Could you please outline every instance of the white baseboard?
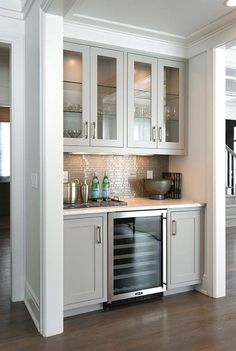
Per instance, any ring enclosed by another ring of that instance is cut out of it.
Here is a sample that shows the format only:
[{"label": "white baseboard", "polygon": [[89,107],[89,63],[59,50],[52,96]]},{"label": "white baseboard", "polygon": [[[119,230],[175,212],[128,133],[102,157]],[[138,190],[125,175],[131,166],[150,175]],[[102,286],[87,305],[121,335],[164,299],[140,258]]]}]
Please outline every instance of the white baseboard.
[{"label": "white baseboard", "polygon": [[39,300],[37,296],[32,288],[28,282],[26,282],[25,287],[25,297],[24,302],[35,324],[35,325],[39,332],[40,332],[40,311]]},{"label": "white baseboard", "polygon": [[185,287],[177,288],[165,291],[163,294],[163,296],[168,296],[182,293],[187,292],[194,290],[195,290],[195,286],[196,287],[194,284],[193,286],[189,286]]},{"label": "white baseboard", "polygon": [[101,310],[103,309],[103,305],[104,304],[100,303],[98,304],[87,306],[76,308],[69,309],[64,311],[64,318],[69,317],[77,315],[82,314],[99,310]]}]

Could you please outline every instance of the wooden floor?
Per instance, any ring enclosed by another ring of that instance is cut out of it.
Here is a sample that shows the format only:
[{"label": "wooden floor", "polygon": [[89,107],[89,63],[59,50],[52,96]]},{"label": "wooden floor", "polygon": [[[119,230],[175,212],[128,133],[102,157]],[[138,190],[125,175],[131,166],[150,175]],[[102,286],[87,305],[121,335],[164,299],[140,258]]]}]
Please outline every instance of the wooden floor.
[{"label": "wooden floor", "polygon": [[165,298],[160,301],[152,301],[131,305],[105,312],[96,312],[65,320],[65,334],[46,339],[39,336],[33,324],[23,303],[11,304],[9,300],[9,236],[7,228],[0,224],[0,292],[1,296],[0,303],[0,351],[36,351],[40,350],[51,351],[155,351],[163,350],[184,351],[236,351],[236,231],[232,230],[227,234],[227,289],[228,297],[215,300],[195,292]]}]

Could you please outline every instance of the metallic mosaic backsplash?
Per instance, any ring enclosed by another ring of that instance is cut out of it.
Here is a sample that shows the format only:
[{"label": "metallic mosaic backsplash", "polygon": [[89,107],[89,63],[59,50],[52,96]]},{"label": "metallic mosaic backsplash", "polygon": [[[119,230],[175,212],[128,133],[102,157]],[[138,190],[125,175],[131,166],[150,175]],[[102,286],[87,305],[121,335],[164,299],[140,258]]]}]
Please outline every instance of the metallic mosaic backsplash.
[{"label": "metallic mosaic backsplash", "polygon": [[86,176],[89,185],[96,170],[101,186],[105,170],[106,171],[110,181],[110,190],[111,196],[128,197],[137,197],[146,196],[143,185],[143,179],[146,179],[147,170],[153,170],[153,178],[161,178],[162,172],[168,172],[169,160],[169,156],[138,156],[96,155],[76,155],[64,153],[64,171],[69,171],[69,181],[77,179],[82,183]]}]

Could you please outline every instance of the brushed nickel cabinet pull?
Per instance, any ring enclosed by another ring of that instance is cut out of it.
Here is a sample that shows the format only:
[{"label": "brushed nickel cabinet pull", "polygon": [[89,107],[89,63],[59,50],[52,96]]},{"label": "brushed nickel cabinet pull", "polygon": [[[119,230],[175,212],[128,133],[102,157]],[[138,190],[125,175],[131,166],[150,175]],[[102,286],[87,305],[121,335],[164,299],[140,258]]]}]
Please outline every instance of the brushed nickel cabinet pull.
[{"label": "brushed nickel cabinet pull", "polygon": [[159,142],[162,142],[162,127],[159,127]]},{"label": "brushed nickel cabinet pull", "polygon": [[152,141],[155,142],[156,142],[156,128],[154,125],[152,128]]},{"label": "brushed nickel cabinet pull", "polygon": [[92,139],[96,139],[96,122],[92,122],[93,130]]},{"label": "brushed nickel cabinet pull", "polygon": [[176,221],[174,220],[172,220],[172,234],[174,237],[177,233],[176,232]]},{"label": "brushed nickel cabinet pull", "polygon": [[84,125],[85,125],[85,129],[84,136],[85,134],[85,139],[88,139],[89,135],[89,123],[86,121]]},{"label": "brushed nickel cabinet pull", "polygon": [[97,226],[97,244],[101,244],[102,243],[102,239],[101,226]]}]

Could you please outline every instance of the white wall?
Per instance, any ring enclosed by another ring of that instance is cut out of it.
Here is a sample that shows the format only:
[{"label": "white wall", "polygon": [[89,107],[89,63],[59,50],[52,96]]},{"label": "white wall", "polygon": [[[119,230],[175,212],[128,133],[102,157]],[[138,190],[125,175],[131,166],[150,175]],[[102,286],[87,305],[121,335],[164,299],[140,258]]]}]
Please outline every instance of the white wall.
[{"label": "white wall", "polygon": [[183,198],[186,198],[198,201],[206,202],[206,151],[207,129],[206,103],[207,93],[207,57],[206,53],[194,57],[189,60],[189,80],[188,123],[188,156],[169,156],[169,163],[170,171],[183,172]]},{"label": "white wall", "polygon": [[[188,82],[189,90],[188,113],[188,152],[187,156],[169,156],[169,167],[170,171],[183,173],[183,194],[183,198],[189,199],[206,203],[208,202],[207,176],[208,172],[208,163],[207,154],[209,135],[207,103],[208,91],[208,71],[207,73],[208,62],[207,54],[206,52],[194,57],[189,60],[189,77]],[[205,240],[205,257],[202,256],[204,268],[203,283],[201,289],[203,293],[212,293],[208,283],[208,276],[210,273],[207,264],[207,253],[209,248],[207,246],[207,240]],[[210,216],[208,212],[211,209],[207,207],[206,212],[206,227]]]},{"label": "white wall", "polygon": [[41,137],[42,149],[42,204],[43,208],[42,217],[43,228],[42,239],[42,308],[41,312],[42,316],[42,332],[44,336],[50,336],[63,332],[63,227],[63,196],[62,192],[63,176],[63,21],[62,17],[42,13],[42,20],[42,93]]},{"label": "white wall", "polygon": [[[40,14],[38,2],[35,1],[28,14],[25,21],[25,30],[26,34],[25,41],[25,92],[26,96],[25,105],[25,225],[26,247],[26,274],[25,301],[38,329],[40,329],[40,240],[42,231],[41,214],[41,194],[42,190],[41,167],[40,136]],[[35,184],[32,183],[34,180]]]},{"label": "white wall", "polygon": [[63,61],[63,22],[61,17],[43,13],[39,5],[40,1],[36,0],[30,10],[26,18],[26,96],[25,151],[26,208],[25,220],[26,224],[26,294],[25,298],[26,304],[37,327],[44,336],[50,336],[63,332],[63,198],[62,194],[63,174]]},{"label": "white wall", "polygon": [[203,282],[199,289],[203,292],[214,297],[220,297],[225,295],[225,194],[225,181],[224,177],[225,171],[224,153],[225,145],[225,74],[224,49],[211,49],[189,59],[189,94],[188,117],[189,121],[188,132],[188,156],[170,157],[170,171],[178,171],[183,173],[183,197],[194,200],[205,202],[206,206],[205,214],[204,257]]}]

